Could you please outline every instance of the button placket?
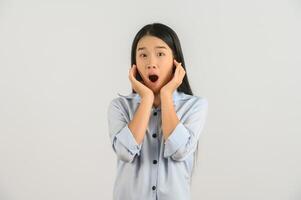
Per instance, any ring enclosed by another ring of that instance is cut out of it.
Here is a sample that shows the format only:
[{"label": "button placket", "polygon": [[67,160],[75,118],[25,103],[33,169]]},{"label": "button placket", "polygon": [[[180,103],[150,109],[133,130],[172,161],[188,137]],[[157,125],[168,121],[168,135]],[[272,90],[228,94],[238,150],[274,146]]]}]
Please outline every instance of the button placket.
[{"label": "button placket", "polygon": [[160,149],[158,142],[157,137],[158,139],[158,131],[157,131],[159,127],[158,128],[159,124],[158,121],[160,120],[157,115],[158,115],[158,110],[156,109],[154,109],[152,113],[153,113],[154,118],[152,120],[153,127],[154,129],[154,133],[153,131],[152,136],[153,140],[151,142],[153,151],[152,156],[153,154],[152,158],[153,156],[152,164],[150,165],[154,165],[152,167],[152,185],[152,189],[155,193],[156,189],[157,182],[158,176],[158,157],[159,147]]},{"label": "button placket", "polygon": [[[158,133],[156,132],[152,134],[153,139],[154,138],[157,138],[158,137]],[[158,110],[156,109],[154,109],[153,114],[155,116],[159,115],[158,114]],[[158,121],[157,117],[156,119],[154,119],[155,122],[159,122]],[[157,124],[156,125],[157,127]]]}]

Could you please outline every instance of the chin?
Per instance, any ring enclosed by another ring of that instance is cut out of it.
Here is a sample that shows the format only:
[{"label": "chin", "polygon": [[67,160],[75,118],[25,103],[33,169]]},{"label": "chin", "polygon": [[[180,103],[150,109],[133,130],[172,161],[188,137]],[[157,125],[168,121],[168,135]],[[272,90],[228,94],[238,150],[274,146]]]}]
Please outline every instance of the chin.
[{"label": "chin", "polygon": [[160,86],[161,87],[152,88],[152,90],[154,93],[155,94],[159,94],[161,90],[162,87]]}]

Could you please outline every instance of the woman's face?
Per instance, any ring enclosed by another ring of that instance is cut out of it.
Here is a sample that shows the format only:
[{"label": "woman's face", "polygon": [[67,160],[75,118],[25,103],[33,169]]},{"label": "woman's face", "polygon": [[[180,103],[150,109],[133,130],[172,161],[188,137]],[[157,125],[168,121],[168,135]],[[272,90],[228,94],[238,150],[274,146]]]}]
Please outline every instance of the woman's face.
[{"label": "woman's face", "polygon": [[137,45],[136,54],[136,62],[137,68],[143,80],[145,85],[152,90],[155,94],[159,93],[161,88],[171,80],[173,76],[173,55],[172,51],[166,43],[162,40],[156,37],[152,36],[143,36],[139,41]]}]

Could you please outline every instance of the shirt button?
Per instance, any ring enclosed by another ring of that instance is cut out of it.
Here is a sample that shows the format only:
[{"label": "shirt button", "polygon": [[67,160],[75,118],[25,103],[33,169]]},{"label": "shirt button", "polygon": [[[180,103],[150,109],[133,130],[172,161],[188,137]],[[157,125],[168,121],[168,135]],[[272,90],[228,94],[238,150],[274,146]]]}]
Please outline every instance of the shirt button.
[{"label": "shirt button", "polygon": [[152,190],[155,190],[156,188],[156,186],[152,186]]},{"label": "shirt button", "polygon": [[157,160],[153,160],[153,164],[157,164]]},{"label": "shirt button", "polygon": [[151,137],[156,138],[157,136],[157,134],[155,133],[151,135],[153,136]]},{"label": "shirt button", "polygon": [[157,114],[156,110],[153,114],[155,117]]}]

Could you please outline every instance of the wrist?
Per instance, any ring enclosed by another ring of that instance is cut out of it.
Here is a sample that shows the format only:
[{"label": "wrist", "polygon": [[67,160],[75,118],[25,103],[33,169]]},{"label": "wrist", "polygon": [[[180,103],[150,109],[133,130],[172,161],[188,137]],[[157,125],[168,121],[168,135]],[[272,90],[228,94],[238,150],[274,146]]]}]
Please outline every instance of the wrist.
[{"label": "wrist", "polygon": [[150,94],[146,94],[141,97],[142,100],[150,101],[153,102],[154,98],[154,94],[152,93],[148,93]]},{"label": "wrist", "polygon": [[161,102],[164,101],[171,99],[174,99],[172,97],[172,93],[167,91],[163,92],[160,92],[160,96]]},{"label": "wrist", "polygon": [[170,91],[165,90],[161,90],[160,92],[160,96],[171,96],[172,94],[172,92]]}]

